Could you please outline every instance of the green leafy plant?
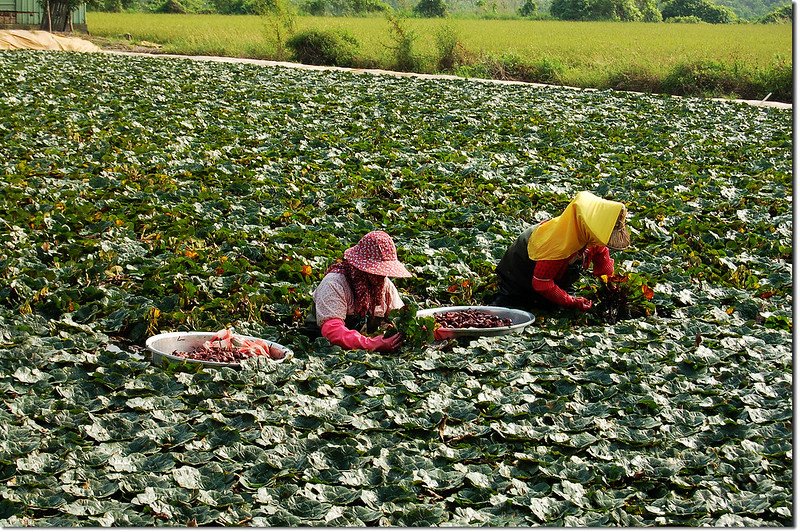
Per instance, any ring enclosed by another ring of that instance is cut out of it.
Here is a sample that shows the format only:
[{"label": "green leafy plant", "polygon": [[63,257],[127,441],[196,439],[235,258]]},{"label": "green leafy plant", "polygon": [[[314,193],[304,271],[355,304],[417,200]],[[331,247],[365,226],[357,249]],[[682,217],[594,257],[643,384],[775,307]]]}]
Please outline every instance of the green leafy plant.
[{"label": "green leafy plant", "polygon": [[286,44],[292,51],[294,58],[302,63],[318,65],[327,65],[347,67],[355,64],[359,43],[353,35],[343,30],[338,31],[328,30],[307,30],[298,33],[289,38]]},{"label": "green leafy plant", "polygon": [[415,302],[411,301],[405,304],[402,308],[392,310],[387,317],[388,325],[384,332],[384,336],[387,337],[400,333],[403,337],[403,347],[420,348],[433,342],[436,323],[433,316],[418,316],[419,307]]},{"label": "green leafy plant", "polygon": [[641,275],[634,273],[622,273],[609,276],[593,277],[579,291],[580,295],[594,301],[589,313],[603,322],[612,324],[618,321],[649,316],[654,314],[656,307],[651,301],[654,295],[653,290],[648,286],[649,282]]},{"label": "green leafy plant", "polygon": [[394,68],[400,71],[419,71],[421,63],[420,58],[414,50],[414,44],[418,39],[418,35],[406,24],[406,19],[396,14],[387,14],[389,36],[392,43],[388,46],[392,52],[394,60]]}]

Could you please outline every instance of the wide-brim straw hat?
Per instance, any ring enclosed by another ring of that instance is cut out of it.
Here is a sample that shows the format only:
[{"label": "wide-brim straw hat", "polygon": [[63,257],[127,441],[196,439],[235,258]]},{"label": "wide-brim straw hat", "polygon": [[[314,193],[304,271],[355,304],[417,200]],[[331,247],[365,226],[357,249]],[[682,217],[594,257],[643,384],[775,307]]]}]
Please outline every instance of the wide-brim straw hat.
[{"label": "wide-brim straw hat", "polygon": [[630,235],[626,226],[627,209],[623,206],[616,224],[609,238],[607,245],[608,248],[616,250],[620,250],[625,249],[630,246]]},{"label": "wide-brim straw hat", "polygon": [[397,258],[396,248],[390,236],[382,231],[372,231],[364,236],[356,245],[349,248],[344,252],[344,258],[357,269],[375,275],[403,278],[413,276]]}]

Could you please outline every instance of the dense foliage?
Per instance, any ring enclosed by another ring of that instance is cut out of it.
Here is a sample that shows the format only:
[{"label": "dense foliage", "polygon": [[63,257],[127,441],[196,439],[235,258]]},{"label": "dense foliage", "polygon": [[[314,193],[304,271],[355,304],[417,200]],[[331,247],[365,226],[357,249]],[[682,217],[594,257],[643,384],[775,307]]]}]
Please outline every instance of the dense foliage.
[{"label": "dense foliage", "polygon": [[[36,52],[0,53],[0,388],[0,526],[363,525],[680,525],[787,526],[793,522],[792,449],[792,112],[705,100],[321,72],[152,58]],[[560,212],[576,191],[585,189],[628,204],[633,246],[614,255],[618,269],[648,280],[657,314],[612,325],[594,324],[571,312],[543,314],[523,334],[405,349],[396,355],[343,350],[298,333],[311,291],[329,264],[370,229],[384,228],[396,238],[399,256],[416,274],[397,286],[422,306],[480,303],[494,291],[493,267],[507,246],[526,225]],[[139,354],[148,334],[179,329],[218,330],[226,326],[293,347],[295,358],[277,365],[261,356],[245,362],[242,371],[153,366]]]},{"label": "dense foliage", "polygon": [[419,16],[432,18],[441,17],[445,17],[448,13],[447,3],[443,0],[421,0],[413,7],[413,13]]},{"label": "dense foliage", "polygon": [[759,22],[771,24],[778,23],[792,23],[793,19],[793,4],[786,4],[776,8],[769,12],[759,19]]},{"label": "dense foliage", "polygon": [[730,8],[720,5],[711,0],[667,0],[661,10],[663,18],[668,20],[673,18],[688,17],[696,17],[704,22],[717,24],[718,23],[730,23],[736,21],[736,15]]},{"label": "dense foliage", "polygon": [[[521,17],[549,18],[553,17],[568,20],[640,20],[655,22],[662,20],[659,3],[652,0],[625,1],[621,0],[497,0],[423,0],[422,4],[427,9],[416,9],[420,2],[413,3],[405,0],[295,0],[296,8],[309,15],[342,16],[362,15],[379,12],[395,11],[424,16],[440,17],[442,13],[446,12],[458,17],[506,18]],[[248,14],[258,13],[259,0],[91,0],[87,3],[95,10],[118,12],[125,10],[140,12],[165,12],[166,5],[177,4],[190,13]],[[713,4],[728,9],[739,18],[750,21],[760,21],[778,8],[784,0],[714,0]],[[428,14],[427,4],[436,5],[436,9]],[[565,10],[565,5],[573,6],[581,11]],[[570,14],[569,18],[562,16],[562,12]],[[552,10],[553,3],[557,7]]]},{"label": "dense foliage", "polygon": [[550,12],[554,18],[562,20],[591,21],[607,20],[618,21],[634,21],[657,22],[662,21],[662,15],[658,8],[655,0],[553,0],[550,7]]},{"label": "dense foliage", "polygon": [[342,30],[306,30],[295,34],[287,40],[287,46],[291,49],[293,58],[301,63],[347,67],[354,65],[359,46],[357,39],[349,33]]}]

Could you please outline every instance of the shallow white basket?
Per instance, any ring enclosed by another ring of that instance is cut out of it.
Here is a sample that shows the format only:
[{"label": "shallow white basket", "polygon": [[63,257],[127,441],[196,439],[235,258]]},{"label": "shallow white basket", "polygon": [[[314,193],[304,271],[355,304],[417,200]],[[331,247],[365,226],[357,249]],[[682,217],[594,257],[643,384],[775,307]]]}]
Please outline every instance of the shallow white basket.
[{"label": "shallow white basket", "polygon": [[417,316],[433,316],[444,313],[471,310],[482,311],[504,319],[510,318],[513,322],[510,326],[486,328],[440,328],[439,336],[443,339],[461,337],[500,336],[520,332],[535,321],[535,316],[528,312],[504,307],[490,306],[452,306],[427,309],[418,311]]},{"label": "shallow white basket", "polygon": [[[153,364],[160,365],[164,363],[164,359],[180,362],[193,363],[213,367],[225,367],[240,368],[240,363],[231,363],[199,360],[173,355],[174,351],[190,352],[199,347],[206,341],[214,336],[216,332],[189,331],[191,332],[173,332],[159,334],[146,339],[146,347],[151,354]],[[292,358],[293,354],[292,350],[282,345],[272,341],[256,337],[236,334],[237,337],[248,340],[258,340],[267,343],[271,349],[277,349],[284,353],[284,357],[280,359],[274,359],[270,357],[262,356],[276,363],[281,363]]]}]

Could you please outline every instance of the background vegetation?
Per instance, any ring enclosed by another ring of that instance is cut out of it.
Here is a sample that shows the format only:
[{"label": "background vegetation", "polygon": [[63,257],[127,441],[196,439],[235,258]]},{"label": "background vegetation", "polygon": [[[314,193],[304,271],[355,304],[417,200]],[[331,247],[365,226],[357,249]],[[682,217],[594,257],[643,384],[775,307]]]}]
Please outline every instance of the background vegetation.
[{"label": "background vegetation", "polygon": [[[700,16],[707,11],[718,11],[720,7],[734,15],[734,19],[749,21],[759,21],[770,13],[792,4],[784,0],[654,0],[294,0],[294,4],[303,14],[344,16],[357,14],[361,15],[389,10],[426,17],[451,15],[459,17],[500,18],[530,17],[535,18],[564,18],[566,9],[566,18],[577,19],[641,20],[654,21],[663,20],[659,12],[671,4],[681,4],[697,11],[693,14]],[[89,0],[96,9],[112,11],[153,12],[177,12],[232,14],[258,14],[275,0]]]},{"label": "background vegetation", "polygon": [[[653,92],[722,96],[792,101],[791,26],[782,24],[663,24],[604,22],[406,18],[377,15],[370,17],[321,17],[297,16],[290,19],[295,32],[314,31],[343,32],[353,38],[336,46],[353,53],[348,66],[374,67],[422,72],[442,72],[486,78],[511,79],[592,88],[612,88]],[[87,19],[93,37],[116,39],[127,34],[133,44],[144,41],[162,44],[161,52],[273,59],[301,59],[281,44],[282,16],[167,15],[163,14],[91,12]],[[302,61],[320,64],[335,64],[310,60],[306,50]],[[330,50],[319,49],[319,56],[330,55]]]}]

